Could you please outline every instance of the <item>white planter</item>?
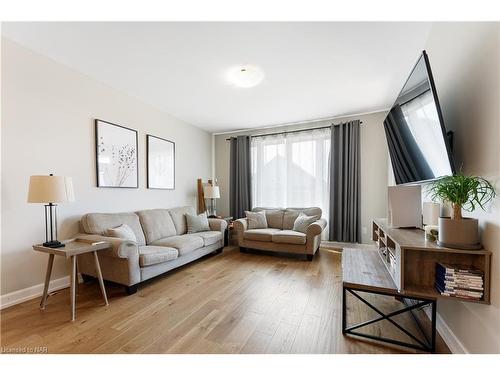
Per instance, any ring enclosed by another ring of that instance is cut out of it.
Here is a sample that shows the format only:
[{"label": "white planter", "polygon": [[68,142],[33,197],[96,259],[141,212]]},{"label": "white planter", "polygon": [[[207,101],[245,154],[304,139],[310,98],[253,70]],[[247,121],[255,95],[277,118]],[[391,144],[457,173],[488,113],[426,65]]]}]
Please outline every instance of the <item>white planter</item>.
[{"label": "white planter", "polygon": [[475,250],[481,249],[483,247],[480,243],[478,225],[478,220],[471,218],[464,218],[457,220],[446,217],[440,217],[438,221],[439,231],[437,244],[440,246],[458,249]]}]

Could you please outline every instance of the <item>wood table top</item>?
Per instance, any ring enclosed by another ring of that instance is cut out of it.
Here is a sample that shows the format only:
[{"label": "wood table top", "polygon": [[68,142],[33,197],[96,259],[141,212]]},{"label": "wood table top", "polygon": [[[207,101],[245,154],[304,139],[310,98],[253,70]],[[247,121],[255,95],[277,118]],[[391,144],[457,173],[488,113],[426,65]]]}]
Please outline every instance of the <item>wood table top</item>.
[{"label": "wood table top", "polygon": [[377,249],[364,249],[344,248],[342,252],[342,263],[343,285],[349,287],[362,287],[367,290],[374,291],[397,293],[397,288],[378,253]]},{"label": "wood table top", "polygon": [[111,245],[107,242],[101,241],[102,242],[91,243],[80,241],[77,239],[69,239],[71,240],[60,241],[65,244],[65,247],[56,248],[52,248],[46,247],[41,244],[33,245],[33,249],[36,251],[62,256],[69,258],[72,256],[86,253],[104,249],[108,248]]}]

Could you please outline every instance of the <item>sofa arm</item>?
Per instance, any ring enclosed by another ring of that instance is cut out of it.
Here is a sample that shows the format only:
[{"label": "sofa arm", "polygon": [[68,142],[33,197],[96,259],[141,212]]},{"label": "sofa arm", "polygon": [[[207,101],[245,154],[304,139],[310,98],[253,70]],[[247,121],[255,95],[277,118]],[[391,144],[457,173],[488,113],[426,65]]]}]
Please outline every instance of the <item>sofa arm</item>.
[{"label": "sofa arm", "polygon": [[138,246],[136,242],[113,237],[89,234],[79,234],[74,237],[94,241],[104,241],[109,242],[111,246],[107,249],[101,250],[99,252],[100,255],[118,258],[128,259],[133,258],[138,258],[139,255]]},{"label": "sofa arm", "polygon": [[210,218],[208,219],[210,230],[215,231],[219,231],[223,233],[226,230],[227,226],[228,225],[226,220],[214,218]]},{"label": "sofa arm", "polygon": [[327,223],[325,219],[320,219],[310,224],[307,228],[306,234],[308,238],[312,238],[316,236],[316,235],[320,235],[326,226]]},{"label": "sofa arm", "polygon": [[246,218],[242,218],[234,221],[233,225],[236,231],[237,229],[238,233],[242,233],[248,229],[248,223]]},{"label": "sofa arm", "polygon": [[243,240],[243,236],[244,232],[248,229],[248,222],[246,218],[240,218],[242,219],[238,219],[233,222],[233,227],[236,232],[237,237],[239,246],[242,246]]},{"label": "sofa arm", "polygon": [[313,255],[317,251],[320,246],[321,242],[321,234],[325,227],[327,223],[325,219],[320,219],[315,222],[311,224],[307,227],[306,236],[306,254],[310,254]]}]

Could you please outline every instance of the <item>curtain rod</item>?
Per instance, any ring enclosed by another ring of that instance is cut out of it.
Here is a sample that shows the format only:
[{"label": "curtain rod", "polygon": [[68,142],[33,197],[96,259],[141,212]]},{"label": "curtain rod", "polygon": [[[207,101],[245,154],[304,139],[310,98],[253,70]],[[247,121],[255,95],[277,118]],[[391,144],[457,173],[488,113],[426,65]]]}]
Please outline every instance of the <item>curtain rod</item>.
[{"label": "curtain rod", "polygon": [[[331,128],[331,125],[327,126],[324,126],[312,128],[308,128],[295,130],[286,131],[271,133],[264,134],[252,135],[249,137],[255,138],[268,136],[284,134],[296,133],[300,132],[316,130],[322,129]],[[226,141],[228,141],[232,138],[226,138]],[[360,120],[360,124],[363,124],[362,120],[361,122]]]}]

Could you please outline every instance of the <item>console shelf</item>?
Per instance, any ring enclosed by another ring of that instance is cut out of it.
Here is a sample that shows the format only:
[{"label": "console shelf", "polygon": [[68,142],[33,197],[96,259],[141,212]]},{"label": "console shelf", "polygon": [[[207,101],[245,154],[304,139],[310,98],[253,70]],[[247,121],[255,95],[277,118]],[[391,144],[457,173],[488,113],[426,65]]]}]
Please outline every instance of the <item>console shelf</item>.
[{"label": "console shelf", "polygon": [[[424,230],[418,229],[400,229],[390,228],[387,224],[387,219],[373,219],[372,239],[378,244],[379,254],[399,290],[405,293],[422,297],[457,300],[467,302],[490,304],[490,264],[491,252],[487,250],[463,250],[440,247],[435,243],[425,240]],[[474,267],[484,272],[484,293],[482,300],[477,300],[441,295],[434,287],[436,262],[460,264]]]}]

